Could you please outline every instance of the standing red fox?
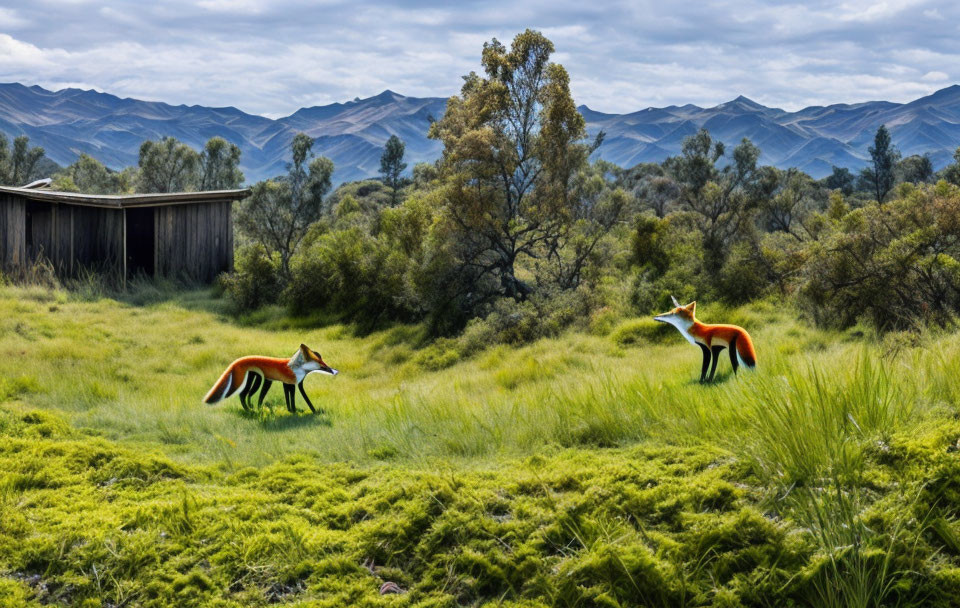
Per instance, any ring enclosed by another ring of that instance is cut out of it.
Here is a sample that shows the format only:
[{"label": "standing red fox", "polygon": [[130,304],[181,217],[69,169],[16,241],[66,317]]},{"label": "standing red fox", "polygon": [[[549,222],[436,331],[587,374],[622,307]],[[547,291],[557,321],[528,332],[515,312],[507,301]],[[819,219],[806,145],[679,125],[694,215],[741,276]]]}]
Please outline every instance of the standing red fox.
[{"label": "standing red fox", "polygon": [[335,375],[339,372],[325,364],[321,356],[302,343],[296,353],[289,359],[259,356],[247,356],[236,360],[229,366],[203,399],[205,403],[212,404],[230,396],[239,390],[239,398],[244,409],[249,409],[248,397],[254,394],[263,383],[258,403],[258,408],[262,403],[274,380],[283,383],[287,409],[292,412],[296,412],[294,384],[295,384],[313,413],[317,412],[303,388],[303,380],[309,373],[316,372]]},{"label": "standing red fox", "polygon": [[[671,311],[655,316],[654,320],[670,324],[677,328],[688,341],[699,346],[703,353],[703,358],[700,382],[712,382],[715,374],[719,356],[724,348],[729,348],[730,360],[735,375],[740,363],[752,369],[756,366],[756,356],[750,335],[743,328],[734,325],[720,324],[711,325],[702,323],[695,319],[696,301],[682,307],[677,300],[671,296],[676,307]],[[707,378],[708,367],[710,367],[709,378]]]}]

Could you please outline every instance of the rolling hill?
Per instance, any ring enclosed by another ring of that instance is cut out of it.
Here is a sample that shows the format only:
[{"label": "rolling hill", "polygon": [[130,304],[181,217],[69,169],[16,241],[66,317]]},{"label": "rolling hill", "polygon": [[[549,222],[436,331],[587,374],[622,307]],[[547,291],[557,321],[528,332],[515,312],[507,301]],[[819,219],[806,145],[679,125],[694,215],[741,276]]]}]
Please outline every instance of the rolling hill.
[{"label": "rolling hill", "polygon": [[[435,160],[441,153],[440,144],[425,137],[430,120],[444,112],[445,98],[409,98],[389,90],[370,98],[300,109],[289,116],[274,119],[248,114],[232,107],[219,108],[167,104],[119,97],[91,90],[69,89],[50,91],[40,87],[0,83],[0,131],[10,136],[26,134],[58,164],[69,164],[81,153],[87,153],[116,169],[135,164],[141,141],[171,135],[198,148],[210,137],[220,135],[243,149],[243,171],[250,182],[283,173],[289,157],[289,143],[295,134],[303,131],[316,139],[314,151],[332,158],[336,166],[336,183],[376,176],[384,142],[394,133],[407,143],[407,163]],[[833,165],[858,170],[867,163],[867,149],[878,126],[886,123],[903,155],[929,154],[937,169],[949,163],[954,150],[960,145],[960,84],[904,104],[883,101],[810,107],[794,112],[764,106],[743,96],[708,109],[692,105],[651,108],[627,114],[608,114],[580,106],[592,135],[603,129],[607,138],[595,155],[627,168],[640,162],[655,162],[679,153],[684,138],[703,127],[731,146],[747,136],[762,149],[761,163],[784,167],[796,166],[819,178],[829,173]]]}]

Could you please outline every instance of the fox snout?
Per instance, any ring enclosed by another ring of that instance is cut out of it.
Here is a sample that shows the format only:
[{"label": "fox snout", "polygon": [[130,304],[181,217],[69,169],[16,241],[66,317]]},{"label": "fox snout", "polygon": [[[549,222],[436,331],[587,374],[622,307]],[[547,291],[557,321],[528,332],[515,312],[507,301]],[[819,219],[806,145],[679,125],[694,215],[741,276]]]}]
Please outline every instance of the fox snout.
[{"label": "fox snout", "polygon": [[679,317],[675,312],[669,312],[667,313],[663,313],[653,316],[653,320],[664,323],[671,324]]}]

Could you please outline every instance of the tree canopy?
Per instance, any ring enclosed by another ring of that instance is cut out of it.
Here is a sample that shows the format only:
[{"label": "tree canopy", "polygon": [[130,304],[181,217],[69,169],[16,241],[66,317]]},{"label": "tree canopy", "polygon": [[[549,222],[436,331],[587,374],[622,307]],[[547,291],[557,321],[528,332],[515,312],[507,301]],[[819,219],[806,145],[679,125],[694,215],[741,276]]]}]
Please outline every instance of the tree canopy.
[{"label": "tree canopy", "polygon": [[240,187],[244,180],[244,176],[239,167],[241,152],[239,147],[226,141],[221,137],[213,137],[207,141],[203,150],[200,154],[201,175],[200,180],[200,190],[208,191],[215,190],[235,189]]},{"label": "tree canopy", "polygon": [[383,152],[380,159],[380,167],[379,172],[383,177],[384,183],[392,189],[391,198],[392,204],[396,205],[399,200],[399,190],[402,184],[401,174],[406,169],[407,164],[403,162],[405,151],[405,145],[403,141],[395,135],[391,135],[387,141]]},{"label": "tree canopy", "polygon": [[94,158],[86,154],[81,154],[76,161],[59,172],[54,178],[53,187],[58,190],[80,192],[94,194],[110,194],[127,193],[133,189],[133,177],[131,169],[120,172],[113,172]]},{"label": "tree canopy", "polygon": [[698,133],[686,139],[683,143],[681,155],[666,160],[664,166],[680,188],[679,201],[684,208],[698,216],[709,265],[715,269],[721,267],[726,258],[730,241],[740,230],[759,201],[758,193],[754,187],[758,177],[757,166],[760,150],[746,138],[733,150],[731,162],[722,165],[720,161],[725,157],[726,151],[723,143],[712,139],[708,131],[701,129]]},{"label": "tree canopy", "polygon": [[200,176],[201,156],[188,145],[172,137],[166,137],[159,141],[146,140],[141,145],[139,153],[139,162],[138,191],[150,193],[165,193],[195,190],[199,186]]},{"label": "tree canopy", "polygon": [[28,136],[22,135],[15,138],[11,149],[9,141],[4,134],[0,132],[0,184],[16,186],[22,186],[29,182],[34,177],[33,173],[40,160],[44,158],[45,152],[42,147],[30,147]]},{"label": "tree canopy", "polygon": [[900,153],[892,143],[889,131],[885,125],[881,125],[876,132],[874,143],[868,150],[871,157],[871,165],[861,171],[861,179],[864,189],[869,190],[876,198],[882,204],[896,183],[896,166],[900,158]]},{"label": "tree canopy", "polygon": [[591,148],[585,142],[585,123],[570,95],[568,74],[562,66],[549,61],[555,46],[539,32],[528,30],[516,36],[509,48],[495,39],[484,45],[481,60],[484,74],[468,73],[460,94],[449,99],[444,117],[432,124],[429,135],[445,145],[440,167],[446,186],[445,218],[455,246],[456,270],[462,306],[470,308],[497,297],[508,297],[519,301],[528,297],[533,289],[529,281],[517,275],[518,259],[544,260],[550,256],[550,248],[561,239],[575,220],[576,208],[571,181],[586,164]]},{"label": "tree canopy", "polygon": [[260,182],[253,187],[251,196],[241,203],[237,217],[238,227],[247,238],[278,254],[280,271],[284,278],[288,278],[290,273],[290,260],[311,225],[321,217],[323,209],[323,199],[332,186],[331,177],[334,170],[333,162],[325,157],[312,158],[313,139],[300,132],[291,143],[292,161],[288,166],[288,174],[282,178]]}]

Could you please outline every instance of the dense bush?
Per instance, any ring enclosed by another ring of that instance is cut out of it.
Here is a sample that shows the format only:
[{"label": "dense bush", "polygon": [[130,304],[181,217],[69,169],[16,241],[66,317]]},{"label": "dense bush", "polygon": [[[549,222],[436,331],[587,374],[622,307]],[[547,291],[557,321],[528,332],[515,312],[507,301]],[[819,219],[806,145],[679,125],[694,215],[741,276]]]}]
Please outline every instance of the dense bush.
[{"label": "dense bush", "polygon": [[291,280],[286,293],[287,300],[298,314],[320,307],[329,307],[350,316],[362,317],[366,322],[376,323],[380,317],[399,319],[410,315],[411,311],[406,305],[409,301],[404,295],[404,278],[407,260],[393,253],[383,241],[373,238],[357,227],[327,231],[313,239],[293,261]]},{"label": "dense bush", "polygon": [[821,324],[848,327],[863,316],[881,330],[909,328],[925,321],[941,325],[949,323],[960,308],[960,189],[942,182],[932,187],[901,186],[901,197],[884,205],[874,204],[855,210],[843,217],[827,237],[811,244],[799,292],[804,308]]},{"label": "dense bush", "polygon": [[269,253],[263,245],[253,244],[239,248],[236,255],[235,272],[220,276],[220,285],[240,310],[251,310],[278,301],[280,295],[279,270],[279,258]]},{"label": "dense bush", "polygon": [[379,210],[391,204],[391,190],[379,180],[363,180],[345,184],[335,190],[328,198],[325,203],[326,208],[335,216],[341,216],[358,211],[368,216],[374,215]]},{"label": "dense bush", "polygon": [[[424,319],[428,312],[440,309],[444,289],[437,284],[445,266],[445,256],[438,254],[431,244],[435,242],[429,233],[435,211],[429,194],[412,196],[397,207],[386,207],[378,200],[356,199],[364,191],[347,187],[353,193],[334,197],[339,201],[332,209],[332,215],[314,226],[292,263],[291,279],[284,295],[286,301],[299,315],[320,306],[336,311],[359,323],[371,325],[384,321]],[[371,188],[366,192],[379,200],[384,195],[381,188]]]},{"label": "dense bush", "polygon": [[481,320],[477,320],[468,325],[468,334],[481,334],[480,328],[485,328],[483,343],[499,343],[516,345],[536,340],[540,338],[555,336],[563,329],[575,324],[585,324],[589,319],[589,312],[596,304],[589,289],[579,289],[572,291],[564,291],[553,294],[539,294],[526,301],[520,303],[509,300],[499,300],[491,308],[490,312]]}]

